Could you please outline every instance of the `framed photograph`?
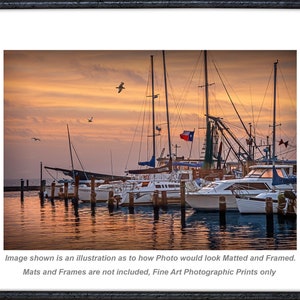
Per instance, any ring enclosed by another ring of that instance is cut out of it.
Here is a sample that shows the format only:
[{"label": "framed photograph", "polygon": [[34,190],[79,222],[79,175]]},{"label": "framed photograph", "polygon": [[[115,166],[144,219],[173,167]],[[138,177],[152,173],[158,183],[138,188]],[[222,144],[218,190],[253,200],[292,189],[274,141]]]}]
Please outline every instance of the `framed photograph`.
[{"label": "framed photograph", "polygon": [[3,125],[3,192],[0,222],[2,248],[0,252],[2,282],[0,296],[9,299],[119,299],[186,299],[241,299],[299,299],[298,275],[299,259],[297,220],[297,104],[299,41],[296,37],[299,26],[299,2],[281,3],[241,1],[235,3],[224,1],[173,1],[55,2],[25,1],[4,2],[0,3],[0,26],[5,29],[0,33],[3,101],[2,111]]}]

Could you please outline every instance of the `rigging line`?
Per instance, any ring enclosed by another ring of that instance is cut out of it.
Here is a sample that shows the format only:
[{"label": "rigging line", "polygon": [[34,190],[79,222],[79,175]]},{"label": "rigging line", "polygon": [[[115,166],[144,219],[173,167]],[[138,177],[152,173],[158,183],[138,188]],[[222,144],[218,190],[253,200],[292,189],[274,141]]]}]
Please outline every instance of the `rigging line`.
[{"label": "rigging line", "polygon": [[[129,161],[132,151],[136,136],[137,136],[138,130],[140,126],[137,126],[140,124],[141,118],[143,115],[143,111],[145,115],[145,108],[144,108],[146,101],[146,96],[141,106],[141,109],[139,113],[138,119],[136,124],[135,129],[132,140],[130,146],[125,167],[125,171],[126,170],[128,169],[128,165]],[[149,82],[150,70],[148,73],[148,81],[146,89],[146,94],[147,96],[147,91],[149,86]]]},{"label": "rigging line", "polygon": [[[140,122],[141,118],[143,114],[141,113],[144,111],[142,108],[139,114],[138,121],[137,121],[133,137],[131,143],[127,159],[125,167],[125,169],[127,169],[129,161],[133,146],[136,136],[138,132],[139,127],[138,125]],[[144,101],[142,107],[143,108],[144,106]]]},{"label": "rigging line", "polygon": [[283,82],[285,86],[287,93],[289,97],[289,101],[290,99],[292,106],[293,104],[293,106],[296,111],[296,101],[293,101],[289,91],[289,89],[286,82],[285,78],[280,66],[279,65],[279,70],[283,80]]},{"label": "rigging line", "polygon": [[194,67],[192,71],[190,76],[189,76],[187,81],[186,82],[183,90],[182,93],[179,98],[179,102],[181,100],[183,100],[181,105],[177,104],[179,114],[182,114],[182,110],[183,110],[185,105],[187,101],[187,94],[190,89],[191,86],[197,70],[198,69],[201,56],[201,51],[200,54],[197,59]]},{"label": "rigging line", "polygon": [[226,92],[227,96],[228,96],[231,103],[241,123],[245,131],[249,137],[251,137],[249,132],[241,118],[240,115],[237,110],[235,104],[234,104],[230,95],[225,85],[223,80],[220,75],[219,70],[217,68],[216,64],[213,62],[214,65],[218,75],[219,75],[219,77]]},{"label": "rigging line", "polygon": [[139,150],[138,161],[142,160],[141,159],[141,158],[142,142],[144,134],[144,128],[146,116],[146,107],[147,103],[148,102],[144,101],[144,109],[142,123],[140,137],[140,143]]},{"label": "rigging line", "polygon": [[78,160],[82,170],[83,170],[84,174],[86,178],[86,180],[88,180],[88,176],[86,175],[85,170],[82,164],[81,160],[80,160],[76,150],[72,142],[71,145],[73,149]]},{"label": "rigging line", "polygon": [[269,88],[273,72],[273,66],[268,80],[268,81],[266,89],[264,95],[260,109],[256,120],[256,124],[257,124],[261,114],[263,108],[265,107],[264,104],[266,98],[267,92]]},{"label": "rigging line", "polygon": [[71,163],[72,171],[73,179],[75,179],[74,172],[73,157],[72,155],[71,142],[69,128],[68,123],[67,125],[67,130],[68,136],[69,148]]},{"label": "rigging line", "polygon": [[54,181],[57,181],[57,179],[50,173],[48,169],[45,169],[46,171],[49,175]]}]

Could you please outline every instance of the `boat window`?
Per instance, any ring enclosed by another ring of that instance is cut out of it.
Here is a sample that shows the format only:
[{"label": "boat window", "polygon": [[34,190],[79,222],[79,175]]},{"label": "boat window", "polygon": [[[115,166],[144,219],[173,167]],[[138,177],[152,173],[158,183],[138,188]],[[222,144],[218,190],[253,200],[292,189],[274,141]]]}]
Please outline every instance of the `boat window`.
[{"label": "boat window", "polygon": [[232,185],[226,188],[225,190],[243,190],[247,189],[248,190],[267,190],[271,188],[269,187],[265,183],[259,182],[243,182],[241,183],[235,183]]},{"label": "boat window", "polygon": [[212,182],[212,183],[207,184],[209,185],[202,187],[205,188],[215,188],[220,184],[216,183]]},{"label": "boat window", "polygon": [[156,188],[161,188],[161,185],[155,185]]},{"label": "boat window", "polygon": [[[245,177],[248,178],[268,178],[272,178],[273,174],[273,172],[272,168],[267,168],[269,169],[263,168],[258,168],[250,171]],[[276,170],[279,176],[284,177],[285,177],[281,168],[276,168]]]},{"label": "boat window", "polygon": [[249,172],[245,177],[250,177],[252,178],[261,177],[265,169],[257,168],[258,169],[254,169]]},{"label": "boat window", "polygon": [[[261,177],[264,178],[272,178],[273,176],[273,170],[271,169],[266,169],[264,173],[263,173]],[[284,177],[285,177],[285,176],[282,171],[282,169],[277,169],[276,167],[276,170],[279,176]]]}]

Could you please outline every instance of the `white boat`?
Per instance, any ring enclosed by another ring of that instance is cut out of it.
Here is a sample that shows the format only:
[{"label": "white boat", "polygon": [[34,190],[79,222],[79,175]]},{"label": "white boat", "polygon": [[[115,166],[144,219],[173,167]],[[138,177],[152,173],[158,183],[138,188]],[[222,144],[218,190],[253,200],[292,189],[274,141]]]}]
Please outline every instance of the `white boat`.
[{"label": "white boat", "polygon": [[162,196],[162,192],[165,191],[167,199],[171,199],[173,200],[180,199],[180,182],[148,180],[141,181],[137,180],[129,180],[126,184],[128,185],[124,188],[121,195],[120,206],[128,206],[129,204],[130,193],[134,194],[133,195],[133,199],[134,205],[138,204],[139,205],[149,205],[153,203],[153,195],[156,190],[160,199]]},{"label": "white boat", "polygon": [[[123,182],[121,181],[115,181],[117,182],[103,183],[103,182],[95,186],[95,197],[96,202],[104,202],[108,200],[109,198],[109,193],[112,191],[115,198],[120,196],[122,189]],[[78,188],[78,197],[80,201],[85,202],[90,202],[91,198],[91,188],[90,184],[86,183],[87,184],[80,184]]]},{"label": "white boat", "polygon": [[236,200],[239,212],[243,214],[266,214],[266,198],[272,198],[273,213],[277,214],[278,213],[285,215],[289,213],[296,214],[297,212],[296,195],[292,191],[286,192],[276,190],[267,192],[260,194],[255,197],[237,196]]},{"label": "white boat", "polygon": [[54,190],[52,195],[52,188],[53,190],[52,184],[45,187],[44,197],[46,198],[50,198],[53,196],[55,198],[64,198],[65,192],[64,193],[65,187],[65,183],[68,182],[68,197],[72,197],[74,194],[74,189],[71,180],[60,180],[57,182],[55,182]]},{"label": "white boat", "polygon": [[[187,190],[186,195],[186,202],[193,208],[203,210],[219,210],[219,199],[221,196],[225,196],[227,210],[238,210],[234,192],[246,194],[249,197],[254,197],[261,193],[276,189],[280,191],[290,190],[294,190],[294,186],[291,184],[282,184],[275,187],[272,184],[272,174],[273,165],[254,165],[250,167],[250,172],[244,177],[240,179],[220,180],[215,181],[201,188],[197,191],[191,191]],[[293,165],[275,165],[276,170],[280,177],[287,178],[293,174]]]}]

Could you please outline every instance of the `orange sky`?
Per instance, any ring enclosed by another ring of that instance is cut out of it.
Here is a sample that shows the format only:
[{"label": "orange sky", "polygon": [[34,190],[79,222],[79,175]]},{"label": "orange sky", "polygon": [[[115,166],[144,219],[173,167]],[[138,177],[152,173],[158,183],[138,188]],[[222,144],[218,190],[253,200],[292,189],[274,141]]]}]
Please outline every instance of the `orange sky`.
[{"label": "orange sky", "polygon": [[[162,59],[162,51],[121,51],[4,51],[4,178],[38,178],[40,161],[49,166],[71,168],[66,125],[69,125],[72,142],[86,170],[91,171],[123,175],[126,169],[136,168],[138,162],[143,113],[146,102],[147,110],[152,99],[146,96],[151,95],[150,68],[150,55],[154,55],[155,83],[155,93],[160,94],[156,102],[157,122],[162,128],[161,135],[157,140],[157,156],[166,145],[167,130],[165,122],[165,98],[163,82]],[[245,136],[214,67],[213,62],[218,67],[229,93],[246,125],[250,122],[255,126],[257,143],[265,142],[267,135],[271,136],[273,89],[273,64],[278,58],[278,99],[277,124],[282,123],[277,128],[277,142],[281,139],[290,141],[287,149],[277,146],[278,158],[296,159],[296,51],[208,51],[209,65],[209,83],[215,83],[209,88],[210,115],[222,117],[239,138],[243,140]],[[179,145],[178,156],[188,156],[190,143],[180,139],[179,134],[184,130],[196,130],[192,158],[198,158],[202,147],[204,132],[204,120],[204,89],[197,87],[204,84],[203,67],[203,51],[166,51],[166,57],[171,130],[172,135],[171,140],[173,145]],[[147,160],[152,152],[144,147],[141,151],[140,159]],[[123,80],[126,88],[119,95],[115,87]],[[31,137],[39,137],[42,142],[34,142]],[[86,120],[91,116],[95,117],[91,124]],[[145,129],[144,136],[148,134]]]}]

